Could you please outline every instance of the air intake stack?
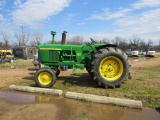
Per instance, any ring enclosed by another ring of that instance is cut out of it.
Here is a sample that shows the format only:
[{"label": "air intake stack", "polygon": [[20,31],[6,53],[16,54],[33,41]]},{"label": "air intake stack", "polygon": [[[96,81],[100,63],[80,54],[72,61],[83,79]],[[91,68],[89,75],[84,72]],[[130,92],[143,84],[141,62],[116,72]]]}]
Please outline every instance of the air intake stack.
[{"label": "air intake stack", "polygon": [[56,40],[54,38],[56,34],[56,32],[55,31],[51,31],[52,39],[52,44],[54,44],[54,40]]}]

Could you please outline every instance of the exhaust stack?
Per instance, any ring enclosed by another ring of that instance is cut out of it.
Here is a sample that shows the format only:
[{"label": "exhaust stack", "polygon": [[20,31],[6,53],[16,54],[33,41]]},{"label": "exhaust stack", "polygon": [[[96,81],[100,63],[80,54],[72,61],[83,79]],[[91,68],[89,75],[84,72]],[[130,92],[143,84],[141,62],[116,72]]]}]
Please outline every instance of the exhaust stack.
[{"label": "exhaust stack", "polygon": [[64,31],[62,34],[62,39],[61,44],[65,44],[66,40],[66,35],[67,31]]}]

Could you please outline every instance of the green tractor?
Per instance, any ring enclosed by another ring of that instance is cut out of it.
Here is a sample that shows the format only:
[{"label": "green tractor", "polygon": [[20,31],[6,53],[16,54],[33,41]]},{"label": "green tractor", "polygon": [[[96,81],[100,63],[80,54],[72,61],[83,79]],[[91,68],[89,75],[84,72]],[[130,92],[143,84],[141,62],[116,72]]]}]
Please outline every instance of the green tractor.
[{"label": "green tractor", "polygon": [[[99,86],[103,86],[106,88],[110,87],[111,88],[120,87],[120,85],[125,81],[123,80],[128,80],[130,77],[130,64],[129,59],[125,53],[121,50],[117,48],[117,45],[111,44],[96,44],[96,42],[92,39],[90,40],[92,41],[87,44],[77,45],[73,45],[65,44],[65,39],[63,39],[66,34],[62,34],[62,43],[60,44],[54,44],[54,37],[57,33],[55,31],[51,31],[52,37],[52,44],[42,44],[38,46],[37,45],[38,51],[38,61],[39,63],[44,65],[44,67],[39,68],[35,74],[35,81],[36,85],[40,87],[47,88],[51,87],[55,84],[56,80],[56,79],[60,73],[60,71],[59,67],[62,66],[70,66],[71,69],[72,67],[72,75],[83,75],[83,71],[85,69],[87,70],[90,75],[91,79],[93,79]],[[78,72],[77,74],[77,69],[80,69],[82,72]]]}]

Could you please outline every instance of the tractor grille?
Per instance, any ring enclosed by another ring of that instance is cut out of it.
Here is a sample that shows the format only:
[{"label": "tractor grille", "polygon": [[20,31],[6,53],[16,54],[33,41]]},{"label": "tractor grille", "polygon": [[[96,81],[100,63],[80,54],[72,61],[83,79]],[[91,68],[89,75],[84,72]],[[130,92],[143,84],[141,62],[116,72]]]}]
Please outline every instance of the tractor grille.
[{"label": "tractor grille", "polygon": [[49,61],[52,62],[58,62],[59,60],[59,55],[60,51],[56,50],[50,50],[49,53]]}]

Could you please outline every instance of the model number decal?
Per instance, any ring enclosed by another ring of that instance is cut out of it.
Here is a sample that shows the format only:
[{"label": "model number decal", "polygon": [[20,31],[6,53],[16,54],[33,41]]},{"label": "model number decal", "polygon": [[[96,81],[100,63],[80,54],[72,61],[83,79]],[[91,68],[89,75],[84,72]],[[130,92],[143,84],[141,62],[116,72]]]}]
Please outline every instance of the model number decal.
[{"label": "model number decal", "polygon": [[77,53],[77,56],[81,56],[81,53]]}]

